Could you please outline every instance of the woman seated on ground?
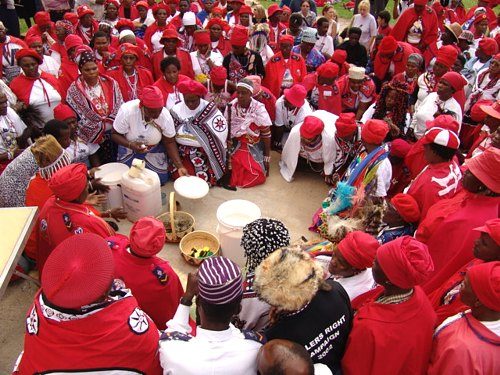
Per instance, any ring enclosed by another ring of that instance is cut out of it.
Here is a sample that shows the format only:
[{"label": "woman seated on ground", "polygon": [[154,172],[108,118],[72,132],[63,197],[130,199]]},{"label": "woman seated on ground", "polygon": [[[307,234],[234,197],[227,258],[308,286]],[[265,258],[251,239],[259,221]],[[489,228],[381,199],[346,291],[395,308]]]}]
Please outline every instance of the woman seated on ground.
[{"label": "woman seated on ground", "polygon": [[418,89],[418,85],[417,81],[424,67],[424,60],[421,54],[414,53],[409,56],[407,62],[406,68],[404,72],[396,74],[392,79],[392,82],[398,82],[406,84],[409,97],[409,105],[413,113],[413,107],[417,101]]},{"label": "woman seated on ground", "polygon": [[236,93],[237,97],[231,102],[230,113],[226,108],[225,118],[230,119],[232,128],[230,137],[235,138],[235,147],[232,157],[232,168],[231,185],[242,187],[251,187],[264,183],[269,174],[271,142],[271,132],[270,127],[272,124],[271,120],[263,104],[252,98],[254,88],[251,80],[243,79],[237,84]]},{"label": "woman seated on ground", "polygon": [[167,57],[162,60],[160,66],[163,76],[154,83],[154,86],[158,87],[161,91],[164,99],[164,104],[166,108],[172,108],[176,104],[181,103],[183,99],[182,95],[178,89],[178,84],[191,78],[179,73],[181,68],[179,60],[175,57]]},{"label": "woman seated on ground", "polygon": [[411,119],[408,110],[408,88],[405,83],[395,82],[386,82],[383,86],[377,101],[370,106],[363,115],[361,119],[362,124],[371,119],[377,119],[386,121],[390,128],[387,141],[397,138],[404,138],[410,124]]},{"label": "woman seated on ground", "polygon": [[161,184],[167,183],[169,175],[168,169],[169,165],[167,155],[178,168],[181,176],[188,174],[182,166],[174,139],[175,135],[175,129],[171,115],[163,105],[161,92],[156,86],[146,86],[143,90],[141,98],[130,101],[122,105],[113,124],[112,139],[118,146],[118,155],[117,160],[130,166],[135,158],[145,160],[147,168],[159,174]]},{"label": "woman seated on ground", "polygon": [[[179,90],[183,95],[183,101],[175,105],[171,110],[176,132],[176,139],[183,168],[190,174],[198,177],[206,181],[213,187],[224,174],[226,169],[226,142],[228,130],[226,120],[218,109],[215,102],[208,102],[202,98],[207,94],[207,89],[199,82],[191,80],[182,82],[178,86]],[[174,165],[172,169],[174,179],[180,176],[178,165]]]}]

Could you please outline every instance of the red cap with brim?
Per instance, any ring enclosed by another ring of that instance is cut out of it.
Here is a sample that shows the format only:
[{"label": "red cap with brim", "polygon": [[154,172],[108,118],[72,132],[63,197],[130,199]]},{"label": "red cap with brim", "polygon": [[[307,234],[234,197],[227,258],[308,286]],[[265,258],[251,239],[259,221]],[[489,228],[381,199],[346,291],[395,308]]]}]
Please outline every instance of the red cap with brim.
[{"label": "red cap with brim", "polygon": [[440,128],[432,128],[427,130],[423,138],[424,139],[423,144],[428,144],[433,143],[438,145],[456,150],[459,149],[460,141],[457,135],[453,132],[449,130]]},{"label": "red cap with brim", "polygon": [[497,101],[491,105],[482,105],[480,106],[481,110],[485,112],[488,115],[495,118],[500,120],[500,101]]},{"label": "red cap with brim", "polygon": [[466,161],[466,165],[468,166],[470,172],[477,178],[489,189],[495,193],[500,194],[500,173],[497,172],[500,171],[500,149],[493,147],[489,147],[481,154]]},{"label": "red cap with brim", "polygon": [[322,120],[314,116],[310,115],[305,117],[303,122],[300,128],[300,133],[301,137],[308,139],[312,139],[321,134],[324,128],[324,124]]},{"label": "red cap with brim", "polygon": [[486,221],[485,225],[480,227],[474,228],[475,231],[486,233],[496,242],[496,244],[500,246],[500,218],[495,218],[497,219],[493,219]]},{"label": "red cap with brim", "polygon": [[[483,106],[488,107],[492,105],[493,103],[492,101],[483,99],[478,101],[471,107],[470,112],[470,116],[471,120],[477,123],[482,123],[485,119],[487,115],[487,114],[482,108]],[[498,113],[498,116],[500,116],[500,113]]]},{"label": "red cap with brim", "polygon": [[305,102],[305,98],[307,97],[307,91],[304,86],[300,84],[296,84],[291,87],[292,88],[286,89],[284,91],[284,96],[287,101],[292,105],[295,107],[299,108],[303,106]]}]

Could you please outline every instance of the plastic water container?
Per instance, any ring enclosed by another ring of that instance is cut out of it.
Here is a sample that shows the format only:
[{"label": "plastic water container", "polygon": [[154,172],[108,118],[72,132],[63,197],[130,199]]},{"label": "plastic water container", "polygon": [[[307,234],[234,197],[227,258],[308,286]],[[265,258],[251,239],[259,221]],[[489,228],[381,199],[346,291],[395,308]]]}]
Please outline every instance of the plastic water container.
[{"label": "plastic water container", "polygon": [[237,199],[227,201],[221,204],[217,210],[217,217],[218,223],[216,231],[219,237],[221,247],[222,255],[230,259],[241,267],[245,267],[246,261],[243,248],[239,245],[243,234],[243,229],[245,225],[261,217],[261,210],[257,205],[249,201]]},{"label": "plastic water container", "polygon": [[[126,211],[128,220],[134,222],[143,217],[148,216],[156,217],[160,214],[162,207],[162,203],[160,181],[158,174],[145,168],[139,171],[135,170],[135,173],[131,175],[130,171],[123,173],[121,186],[122,192],[123,207]],[[132,166],[131,170],[136,167]]]},{"label": "plastic water container", "polygon": [[101,183],[110,187],[109,191],[106,193],[107,199],[104,209],[111,209],[123,206],[122,197],[121,183],[122,179],[122,175],[129,170],[128,166],[122,163],[109,163],[99,167],[95,174],[95,178],[101,178]]}]

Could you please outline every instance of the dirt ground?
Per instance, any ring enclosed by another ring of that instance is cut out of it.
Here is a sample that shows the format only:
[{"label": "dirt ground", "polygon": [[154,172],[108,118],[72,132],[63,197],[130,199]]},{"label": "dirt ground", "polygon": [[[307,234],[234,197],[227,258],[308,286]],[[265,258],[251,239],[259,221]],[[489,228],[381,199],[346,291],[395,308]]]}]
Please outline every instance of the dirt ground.
[{"label": "dirt ground", "polygon": [[[316,236],[307,229],[311,221],[311,217],[320,205],[328,190],[321,177],[311,171],[300,171],[296,173],[295,179],[292,183],[288,183],[281,177],[278,166],[279,154],[273,153],[272,158],[271,175],[264,185],[248,189],[239,189],[235,192],[230,191],[219,188],[212,188],[207,196],[200,200],[191,200],[177,196],[183,210],[191,213],[196,219],[195,229],[206,230],[215,234],[217,224],[216,211],[219,205],[229,199],[244,199],[254,202],[260,207],[263,217],[271,217],[283,221],[290,230],[292,241],[297,241],[303,236],[310,240]],[[25,281],[18,281],[8,287],[0,302],[0,374],[6,374],[10,373],[17,357],[22,350],[25,327],[25,315],[37,290],[33,283]],[[195,268],[187,264],[181,256],[177,245],[167,244],[159,255],[164,258],[168,259],[185,285],[187,274]],[[131,223],[122,220],[119,224],[121,234],[128,234]],[[173,190],[173,183],[167,183],[162,190],[168,193]],[[162,211],[167,211],[165,206]]]}]

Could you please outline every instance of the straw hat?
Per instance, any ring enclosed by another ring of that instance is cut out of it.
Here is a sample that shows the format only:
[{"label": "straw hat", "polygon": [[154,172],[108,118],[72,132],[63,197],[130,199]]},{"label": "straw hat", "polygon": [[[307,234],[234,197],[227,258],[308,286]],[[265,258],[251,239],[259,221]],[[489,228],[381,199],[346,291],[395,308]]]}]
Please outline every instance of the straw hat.
[{"label": "straw hat", "polygon": [[361,67],[353,66],[349,69],[349,79],[358,80],[363,80],[365,76],[365,69]]},{"label": "straw hat", "polygon": [[463,31],[459,23],[457,22],[455,22],[449,25],[445,25],[445,28],[451,32],[454,36],[455,37],[455,41],[457,42]]}]

